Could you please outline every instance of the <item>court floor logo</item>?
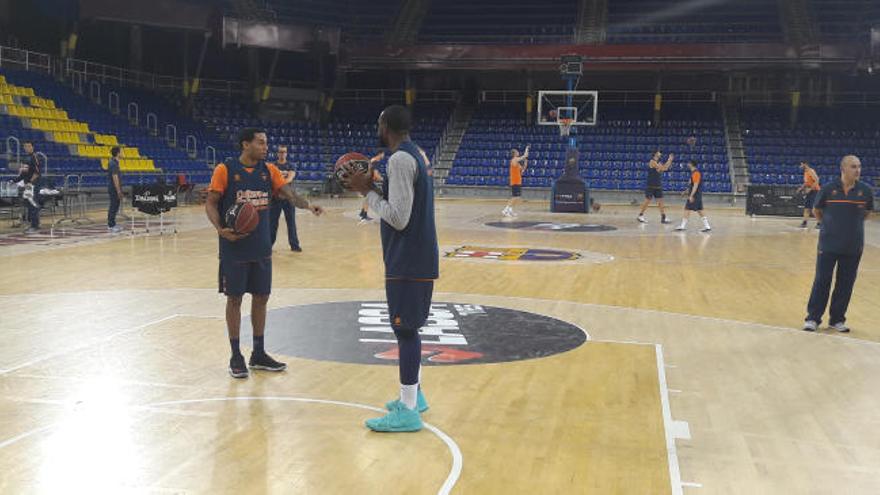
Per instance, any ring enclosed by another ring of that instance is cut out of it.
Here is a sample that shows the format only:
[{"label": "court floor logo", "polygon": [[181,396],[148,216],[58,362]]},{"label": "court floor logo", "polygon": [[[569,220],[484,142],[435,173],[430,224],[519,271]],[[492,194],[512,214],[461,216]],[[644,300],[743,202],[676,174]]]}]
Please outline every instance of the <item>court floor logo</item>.
[{"label": "court floor logo", "polygon": [[551,222],[523,221],[514,221],[512,222],[489,222],[485,224],[488,226],[498,228],[518,230],[561,232],[601,232],[617,230],[617,228],[609,225]]},{"label": "court floor logo", "polygon": [[[422,342],[422,363],[429,365],[447,365],[508,362],[546,357],[576,348],[587,340],[587,334],[578,326],[550,317],[517,310],[480,305],[438,302],[433,304],[427,323],[420,331]],[[271,310],[267,314],[265,345],[268,351],[283,355],[320,360],[364,364],[396,364],[398,356],[396,339],[390,326],[387,304],[383,302],[356,302],[348,301],[285,307]],[[245,319],[242,323],[242,341],[251,344],[251,323]]]},{"label": "court floor logo", "polygon": [[551,249],[496,247],[462,246],[445,252],[444,257],[456,259],[468,259],[492,261],[572,261],[582,259],[582,254],[575,252]]}]

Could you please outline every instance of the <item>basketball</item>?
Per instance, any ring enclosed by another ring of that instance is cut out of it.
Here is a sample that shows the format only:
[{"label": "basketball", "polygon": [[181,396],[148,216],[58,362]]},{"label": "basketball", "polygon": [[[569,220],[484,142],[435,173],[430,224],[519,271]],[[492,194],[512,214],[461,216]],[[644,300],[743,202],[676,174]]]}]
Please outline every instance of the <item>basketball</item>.
[{"label": "basketball", "polygon": [[365,173],[370,170],[370,162],[369,158],[362,154],[357,152],[349,152],[338,158],[334,167],[334,174],[338,181],[343,184],[349,175],[360,172]]},{"label": "basketball", "polygon": [[251,203],[246,202],[242,203],[238,203],[229,208],[225,215],[225,223],[228,228],[232,228],[237,234],[248,234],[254,231],[259,224],[259,215],[255,207]]}]

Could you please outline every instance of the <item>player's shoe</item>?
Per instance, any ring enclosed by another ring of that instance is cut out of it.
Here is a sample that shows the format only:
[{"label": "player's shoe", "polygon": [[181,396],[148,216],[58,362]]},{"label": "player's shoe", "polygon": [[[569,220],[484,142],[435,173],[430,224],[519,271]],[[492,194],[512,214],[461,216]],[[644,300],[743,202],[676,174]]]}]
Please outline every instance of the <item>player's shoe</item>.
[{"label": "player's shoe", "polygon": [[252,369],[277,372],[284,371],[288,365],[277,361],[264,352],[252,352],[249,362],[249,367]]},{"label": "player's shoe", "polygon": [[245,363],[244,357],[240,354],[236,354],[231,357],[229,365],[229,374],[234,378],[242,379],[248,377],[249,373],[248,369]]},{"label": "player's shoe", "polygon": [[385,416],[369,419],[365,421],[365,425],[373,431],[382,432],[413,432],[418,431],[422,428],[423,424],[418,411],[406,408],[401,402],[397,401],[391,404],[391,408]]},{"label": "player's shoe", "polygon": [[644,215],[639,215],[637,218],[637,220],[641,223],[646,224],[648,223]]},{"label": "player's shoe", "polygon": [[846,326],[844,322],[837,322],[837,323],[830,325],[830,328],[835,330],[841,333],[848,333],[850,330],[848,326]]},{"label": "player's shoe", "polygon": [[817,330],[818,328],[818,324],[816,321],[810,320],[806,320],[802,328],[804,331],[808,331],[812,332]]}]

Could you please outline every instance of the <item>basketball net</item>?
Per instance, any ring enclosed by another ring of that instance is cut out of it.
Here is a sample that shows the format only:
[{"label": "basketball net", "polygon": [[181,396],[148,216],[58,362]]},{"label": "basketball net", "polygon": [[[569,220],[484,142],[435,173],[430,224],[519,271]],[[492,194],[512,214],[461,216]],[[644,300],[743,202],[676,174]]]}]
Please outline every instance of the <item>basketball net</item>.
[{"label": "basketball net", "polygon": [[574,121],[574,119],[562,118],[558,120],[560,131],[560,136],[569,136],[570,131]]}]

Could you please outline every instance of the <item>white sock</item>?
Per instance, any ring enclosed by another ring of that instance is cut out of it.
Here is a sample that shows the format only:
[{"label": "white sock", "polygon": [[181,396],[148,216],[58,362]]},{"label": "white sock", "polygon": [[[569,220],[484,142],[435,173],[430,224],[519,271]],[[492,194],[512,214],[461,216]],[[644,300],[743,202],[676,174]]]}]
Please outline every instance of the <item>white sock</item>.
[{"label": "white sock", "polygon": [[702,217],[702,219],[704,227],[708,229],[711,228],[707,217]]},{"label": "white sock", "polygon": [[400,400],[408,409],[415,410],[417,402],[417,398],[418,384],[408,385],[400,384]]}]

